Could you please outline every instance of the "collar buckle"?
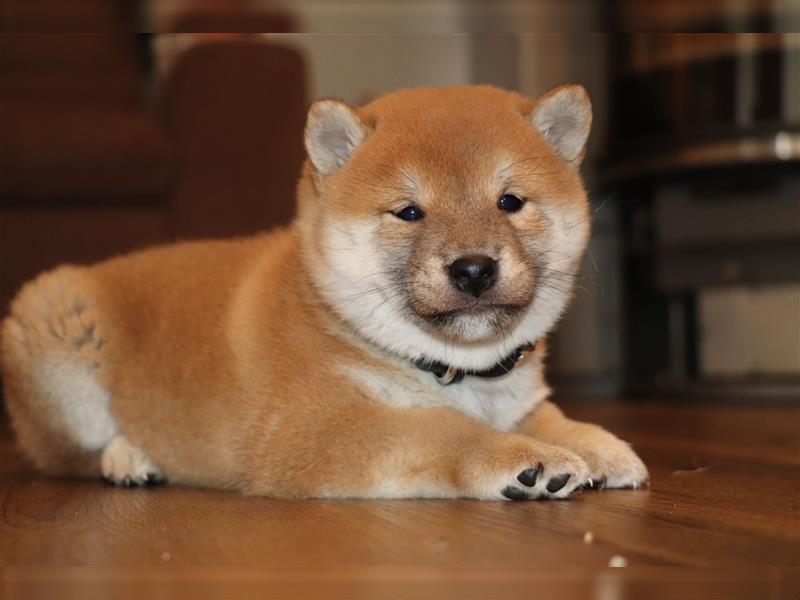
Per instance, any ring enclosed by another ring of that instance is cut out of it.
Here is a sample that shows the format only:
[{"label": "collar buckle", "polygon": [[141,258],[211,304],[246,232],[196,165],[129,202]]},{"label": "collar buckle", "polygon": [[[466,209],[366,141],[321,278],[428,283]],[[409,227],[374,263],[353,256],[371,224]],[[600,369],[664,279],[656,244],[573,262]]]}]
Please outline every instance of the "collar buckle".
[{"label": "collar buckle", "polygon": [[431,373],[440,385],[445,386],[460,382],[467,375],[483,378],[495,378],[508,374],[528,355],[535,349],[536,342],[522,345],[515,349],[513,353],[497,363],[490,369],[479,371],[465,370],[435,361],[431,362],[423,358],[418,359],[413,363],[419,369]]}]

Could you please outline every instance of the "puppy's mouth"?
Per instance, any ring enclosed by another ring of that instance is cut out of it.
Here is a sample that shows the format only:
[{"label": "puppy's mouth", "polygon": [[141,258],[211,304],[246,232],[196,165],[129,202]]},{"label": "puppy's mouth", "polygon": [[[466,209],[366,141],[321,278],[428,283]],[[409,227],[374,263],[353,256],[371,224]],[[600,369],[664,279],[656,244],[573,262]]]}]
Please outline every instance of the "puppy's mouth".
[{"label": "puppy's mouth", "polygon": [[465,317],[482,317],[497,322],[505,321],[516,317],[525,309],[524,305],[505,303],[495,303],[475,302],[475,303],[452,309],[437,311],[422,311],[413,306],[414,312],[420,317],[432,325],[439,326],[446,326],[452,324],[460,318]]}]

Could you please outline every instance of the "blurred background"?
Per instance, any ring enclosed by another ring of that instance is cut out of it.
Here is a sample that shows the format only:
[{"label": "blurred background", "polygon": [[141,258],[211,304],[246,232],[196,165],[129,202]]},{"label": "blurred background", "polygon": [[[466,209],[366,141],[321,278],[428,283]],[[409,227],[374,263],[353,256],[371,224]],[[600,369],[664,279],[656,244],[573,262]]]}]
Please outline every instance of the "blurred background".
[{"label": "blurred background", "polygon": [[[800,399],[800,33],[800,10],[795,0],[742,0],[565,2],[448,0],[425,2],[310,0],[175,0],[171,2],[0,0],[0,315],[19,286],[40,271],[64,262],[90,262],[138,247],[180,239],[247,234],[288,222],[293,215],[294,187],[303,157],[302,133],[307,106],[314,97],[335,96],[357,105],[392,89],[409,86],[490,83],[534,97],[565,81],[584,84],[592,96],[596,118],[584,175],[591,194],[594,230],[572,307],[553,338],[550,375],[560,395],[707,397],[768,400]],[[647,34],[594,34],[602,30],[651,31]]]}]

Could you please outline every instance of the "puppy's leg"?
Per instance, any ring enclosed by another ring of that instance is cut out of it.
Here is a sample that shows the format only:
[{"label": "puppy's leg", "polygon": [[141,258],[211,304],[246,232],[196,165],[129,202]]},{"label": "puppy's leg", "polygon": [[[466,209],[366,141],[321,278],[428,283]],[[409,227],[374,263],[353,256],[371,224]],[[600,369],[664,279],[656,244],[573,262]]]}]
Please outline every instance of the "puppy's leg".
[{"label": "puppy's leg", "polygon": [[528,435],[537,440],[569,449],[583,458],[589,466],[593,487],[624,488],[635,488],[644,484],[648,479],[648,471],[644,464],[628,444],[597,425],[570,420],[551,401],[544,401],[525,419],[519,428],[520,433]]},{"label": "puppy's leg", "polygon": [[12,305],[10,315],[3,323],[0,339],[6,405],[21,449],[40,468],[49,472],[63,474],[97,474],[99,453],[116,433],[117,427],[109,408],[110,392],[102,386],[97,377],[98,366],[102,362],[104,341],[101,330],[101,318],[94,304],[90,285],[81,270],[70,267],[63,267],[38,278],[24,287]]},{"label": "puppy's leg", "polygon": [[94,475],[99,471],[111,482],[127,485],[159,482],[164,480],[161,471],[150,462],[143,451],[133,446],[121,435],[109,406],[111,394],[100,382],[96,372],[106,359],[104,353],[103,316],[96,305],[90,281],[79,268],[63,267],[38,278],[25,286],[12,306],[11,314],[3,323],[0,342],[7,406],[20,447],[39,468],[52,473]]},{"label": "puppy's leg", "polygon": [[589,481],[588,467],[581,458],[569,450],[537,441],[527,436],[494,430],[456,411],[445,409],[395,409],[365,402],[326,416],[324,430],[301,431],[285,421],[260,452],[253,455],[250,470],[253,475],[244,487],[246,492],[258,494],[301,497],[409,498],[414,497],[501,499],[563,498]]}]

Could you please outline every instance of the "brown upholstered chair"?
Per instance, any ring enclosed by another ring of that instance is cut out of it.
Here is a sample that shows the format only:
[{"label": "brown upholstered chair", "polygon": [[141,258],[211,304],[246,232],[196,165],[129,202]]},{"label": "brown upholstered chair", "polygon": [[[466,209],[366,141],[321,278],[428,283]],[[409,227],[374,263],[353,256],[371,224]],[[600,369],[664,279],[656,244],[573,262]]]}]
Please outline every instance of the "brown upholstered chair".
[{"label": "brown upholstered chair", "polygon": [[40,271],[65,262],[90,262],[134,248],[179,238],[247,233],[288,221],[293,210],[294,187],[302,159],[302,128],[306,101],[302,59],[296,52],[257,41],[229,41],[199,46],[188,50],[156,93],[157,118],[145,93],[145,74],[134,56],[131,34],[119,32],[99,35],[0,36],[0,243],[0,316],[20,284]]}]

